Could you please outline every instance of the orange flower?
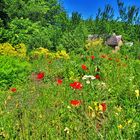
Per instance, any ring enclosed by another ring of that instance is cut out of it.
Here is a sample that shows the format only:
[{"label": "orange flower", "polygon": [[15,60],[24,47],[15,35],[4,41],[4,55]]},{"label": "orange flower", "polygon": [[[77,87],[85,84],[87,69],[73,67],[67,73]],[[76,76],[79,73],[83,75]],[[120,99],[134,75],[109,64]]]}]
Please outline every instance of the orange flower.
[{"label": "orange flower", "polygon": [[101,58],[107,58],[107,55],[103,55],[105,54],[101,55]]},{"label": "orange flower", "polygon": [[120,62],[120,59],[115,59],[116,62]]},{"label": "orange flower", "polygon": [[112,60],[112,58],[108,58],[108,60]]},{"label": "orange flower", "polygon": [[10,91],[15,92],[18,90],[15,88],[11,88]]}]

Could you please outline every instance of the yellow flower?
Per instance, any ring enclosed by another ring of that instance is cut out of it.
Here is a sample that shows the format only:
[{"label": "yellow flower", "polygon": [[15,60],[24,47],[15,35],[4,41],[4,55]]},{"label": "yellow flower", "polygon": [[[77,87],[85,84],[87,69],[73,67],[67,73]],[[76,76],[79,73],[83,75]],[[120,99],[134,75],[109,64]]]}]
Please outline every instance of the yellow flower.
[{"label": "yellow flower", "polygon": [[132,124],[132,128],[135,128],[138,124],[139,126],[139,124],[135,122]]},{"label": "yellow flower", "polygon": [[40,113],[39,118],[42,119],[43,117],[42,113],[41,115]]},{"label": "yellow flower", "polygon": [[88,106],[88,109],[93,111],[93,108],[90,106]]},{"label": "yellow flower", "polygon": [[132,123],[132,119],[130,119],[126,122],[129,124]]},{"label": "yellow flower", "polygon": [[125,124],[128,125],[131,123],[132,123],[132,121],[134,120],[130,119],[126,121]]},{"label": "yellow flower", "polygon": [[119,126],[118,124],[118,128],[121,129],[124,127],[120,124]]},{"label": "yellow flower", "polygon": [[103,109],[102,105],[99,105],[99,110],[102,111],[103,110],[102,107]]},{"label": "yellow flower", "polygon": [[115,107],[115,108],[117,112],[121,112],[122,111],[122,107],[120,106],[119,106]]},{"label": "yellow flower", "polygon": [[135,90],[135,93],[137,100],[139,96],[139,90]]},{"label": "yellow flower", "polygon": [[90,106],[88,106],[88,114],[91,118],[95,118],[96,115],[94,109]]}]

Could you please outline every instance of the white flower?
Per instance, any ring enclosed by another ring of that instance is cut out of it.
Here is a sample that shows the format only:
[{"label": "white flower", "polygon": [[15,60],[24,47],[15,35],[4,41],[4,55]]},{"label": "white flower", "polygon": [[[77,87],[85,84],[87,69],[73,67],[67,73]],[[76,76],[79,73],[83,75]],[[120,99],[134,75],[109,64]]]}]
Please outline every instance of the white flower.
[{"label": "white flower", "polygon": [[82,80],[86,80],[87,76],[88,75],[84,75],[82,78]]},{"label": "white flower", "polygon": [[95,76],[91,76],[92,81],[93,80],[97,78]]},{"label": "white flower", "polygon": [[91,75],[85,75],[81,78],[84,80],[89,79],[93,80],[97,78]]},{"label": "white flower", "polygon": [[67,132],[65,133],[69,134],[69,128],[67,127],[65,127],[64,132]]},{"label": "white flower", "polygon": [[88,84],[90,84],[90,81],[88,80],[85,82]]}]

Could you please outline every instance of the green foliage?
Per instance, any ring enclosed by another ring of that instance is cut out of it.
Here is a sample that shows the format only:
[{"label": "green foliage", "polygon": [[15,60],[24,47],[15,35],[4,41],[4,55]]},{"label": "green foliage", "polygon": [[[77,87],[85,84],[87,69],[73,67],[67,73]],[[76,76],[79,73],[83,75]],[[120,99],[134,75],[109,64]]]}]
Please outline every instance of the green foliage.
[{"label": "green foliage", "polygon": [[139,8],[134,5],[130,6],[126,6],[123,4],[125,3],[120,0],[117,0],[118,8],[120,16],[119,19],[120,17],[123,22],[127,22],[129,24],[135,24],[137,21],[139,17]]},{"label": "green foliage", "polygon": [[45,16],[45,15],[47,12],[49,8],[47,5],[47,3],[43,0],[36,1],[36,0],[29,1],[29,0],[26,1],[22,0],[15,0],[11,1],[7,0],[4,0],[5,4],[5,10],[10,18],[13,19],[16,17],[21,18],[21,17],[26,18],[28,18],[33,21],[39,21],[39,20],[41,21]]},{"label": "green foliage", "polygon": [[2,88],[6,88],[18,83],[19,84],[23,82],[26,82],[31,67],[29,63],[20,59],[13,57],[9,56],[0,56],[0,65],[1,63],[0,72],[0,87]]},{"label": "green foliage", "polygon": [[105,19],[105,21],[112,20],[114,16],[114,10],[112,6],[108,4],[107,4],[104,9],[103,12],[99,7],[98,12],[96,16],[96,20],[100,20],[104,21]]},{"label": "green foliage", "polygon": [[61,43],[68,52],[69,52],[73,50],[78,51],[78,49],[83,48],[84,48],[85,41],[87,37],[88,33],[88,30],[86,26],[81,24],[78,25],[80,26],[75,27],[77,28],[70,32],[64,32],[64,33],[61,39],[60,40],[60,45]]},{"label": "green foliage", "polygon": [[24,18],[19,19],[15,18],[17,19],[12,20],[9,25],[9,29],[5,29],[2,37],[7,39],[10,43],[14,44],[23,43],[27,44],[29,47],[29,49],[31,49],[39,47],[43,47],[51,49],[52,43],[50,39],[52,38],[54,31],[52,26],[50,24],[47,28],[40,26],[40,24],[36,22],[37,23],[33,23],[31,20],[27,19],[22,19]]}]

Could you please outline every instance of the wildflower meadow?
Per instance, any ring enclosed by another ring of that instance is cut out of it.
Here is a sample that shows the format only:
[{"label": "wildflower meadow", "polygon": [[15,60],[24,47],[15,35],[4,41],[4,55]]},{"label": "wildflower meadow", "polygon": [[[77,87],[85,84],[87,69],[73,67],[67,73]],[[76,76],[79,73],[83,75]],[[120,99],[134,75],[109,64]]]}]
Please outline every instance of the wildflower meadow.
[{"label": "wildflower meadow", "polygon": [[[28,71],[23,67],[19,69],[16,63],[9,65],[7,65],[8,61],[11,61],[11,56],[8,56],[7,61],[3,65],[3,70],[7,66],[5,77],[9,75],[6,84],[5,81],[1,81],[0,99],[1,99],[0,106],[0,124],[1,128],[0,135],[1,139],[94,139],[117,139],[136,139],[139,135],[139,93],[140,77],[139,73],[140,65],[140,61],[132,58],[120,53],[112,54],[110,49],[107,53],[103,52],[108,49],[106,47],[102,53],[97,50],[84,51],[84,55],[69,55],[69,59],[64,58],[50,58],[44,55],[34,60],[24,60],[24,62],[20,62],[24,67],[23,63],[29,63],[30,67]],[[22,70],[21,74],[26,72],[26,77],[19,82],[17,78],[20,78],[20,69]],[[8,74],[8,70],[14,72],[14,68],[18,69],[18,73],[14,73],[13,76]],[[0,56],[1,62],[6,56]],[[1,75],[4,75],[5,71],[1,70]]]},{"label": "wildflower meadow", "polygon": [[140,138],[140,47],[140,26],[139,22],[140,16],[137,7],[131,6],[127,7],[122,1],[118,0],[118,8],[119,18],[113,17],[113,8],[109,4],[103,9],[98,10],[95,20],[91,18],[85,19],[77,12],[73,12],[71,17],[68,16],[68,12],[64,9],[63,5],[57,0],[31,0],[19,0],[2,0],[0,3],[0,26],[0,140],[139,140]]}]

